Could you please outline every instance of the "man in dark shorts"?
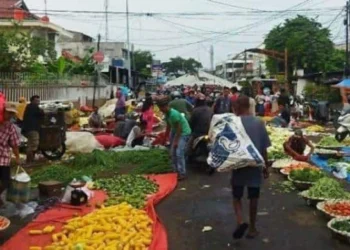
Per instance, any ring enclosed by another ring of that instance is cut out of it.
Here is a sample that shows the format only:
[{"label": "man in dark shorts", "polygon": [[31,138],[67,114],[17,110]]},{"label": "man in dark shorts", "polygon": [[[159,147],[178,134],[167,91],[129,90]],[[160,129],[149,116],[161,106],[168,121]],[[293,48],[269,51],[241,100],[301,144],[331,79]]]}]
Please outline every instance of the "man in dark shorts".
[{"label": "man in dark shorts", "polygon": [[30,98],[30,104],[27,105],[24,114],[23,122],[22,127],[22,134],[28,139],[27,146],[27,157],[26,159],[27,163],[31,163],[34,161],[36,152],[37,152],[39,146],[40,136],[40,126],[43,116],[44,118],[44,113],[39,107],[40,101],[40,97],[37,95],[35,95]]},{"label": "man in dark shorts", "polygon": [[[17,166],[20,164],[19,149],[20,139],[15,127],[10,121],[17,113],[16,108],[17,107],[6,104],[5,111],[5,120],[0,123],[0,179],[1,183],[0,188],[0,195],[9,187],[11,178],[11,170],[10,166],[11,158],[11,148],[15,156]],[[0,198],[0,207],[3,203]]]},{"label": "man in dark shorts", "polygon": [[[256,220],[258,205],[258,201],[260,194],[260,189],[262,182],[262,177],[268,178],[268,171],[267,166],[263,168],[257,167],[246,167],[232,171],[232,179],[231,179],[233,198],[233,202],[237,223],[237,227],[233,234],[233,238],[237,239],[242,238],[248,228],[247,238],[253,238],[257,236],[258,232],[256,228]],[[236,114],[241,117],[242,122],[247,134],[258,151],[259,151],[265,162],[268,162],[267,155],[267,148],[271,146],[270,140],[264,124],[260,119],[249,114],[249,98],[246,96],[241,96],[237,99]],[[248,193],[248,199],[250,200],[249,211],[250,222],[249,225],[243,221],[242,206],[241,198],[242,199],[245,187],[247,187]]]}]

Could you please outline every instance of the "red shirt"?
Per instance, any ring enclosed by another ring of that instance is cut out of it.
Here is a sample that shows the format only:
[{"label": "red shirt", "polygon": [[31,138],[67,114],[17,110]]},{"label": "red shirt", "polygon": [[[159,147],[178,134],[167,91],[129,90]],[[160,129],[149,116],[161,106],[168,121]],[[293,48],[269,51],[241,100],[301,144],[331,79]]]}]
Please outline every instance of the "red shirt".
[{"label": "red shirt", "polygon": [[6,122],[0,125],[0,166],[10,166],[11,158],[11,147],[19,146],[20,144],[20,139],[18,134],[13,124],[9,122]]},{"label": "red shirt", "polygon": [[237,100],[239,96],[239,94],[235,93],[237,94],[233,94],[231,97],[231,101],[233,102],[237,101]]}]

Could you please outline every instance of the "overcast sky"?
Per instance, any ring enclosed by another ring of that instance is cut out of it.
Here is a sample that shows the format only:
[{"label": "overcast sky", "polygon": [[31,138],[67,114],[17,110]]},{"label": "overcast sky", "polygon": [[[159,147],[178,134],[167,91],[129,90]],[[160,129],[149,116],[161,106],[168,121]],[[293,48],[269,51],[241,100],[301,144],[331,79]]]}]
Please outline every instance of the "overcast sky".
[{"label": "overcast sky", "polygon": [[[305,14],[318,20],[326,27],[330,26],[335,43],[343,43],[345,38],[342,22],[341,8],[345,5],[345,0],[290,0],[286,1],[280,0],[214,0],[220,2],[248,9],[232,7],[211,2],[207,0],[129,0],[130,12],[191,13],[212,13],[208,16],[200,15],[195,16],[183,15],[139,16],[131,16],[130,21],[131,31],[130,29],[131,41],[137,49],[151,50],[157,59],[164,61],[174,56],[192,57],[202,62],[205,67],[209,67],[210,63],[209,47],[213,44],[215,53],[214,59],[216,63],[226,59],[229,54],[236,54],[246,49],[261,45],[265,34],[276,25],[280,23],[286,18],[290,18],[299,14]],[[96,38],[99,32],[105,40],[105,21],[103,16],[99,14],[63,13],[51,12],[51,10],[88,11],[104,11],[104,0],[46,0],[49,16],[51,21],[62,26],[66,29],[82,32]],[[109,33],[108,40],[113,41],[126,41],[126,23],[124,14],[109,14]],[[125,12],[125,0],[109,0],[109,12]],[[35,13],[42,13],[36,10],[45,10],[44,0],[25,0],[28,6]],[[280,11],[271,13],[252,13],[252,9],[275,11]],[[287,9],[290,9],[286,12],[280,12]]]}]

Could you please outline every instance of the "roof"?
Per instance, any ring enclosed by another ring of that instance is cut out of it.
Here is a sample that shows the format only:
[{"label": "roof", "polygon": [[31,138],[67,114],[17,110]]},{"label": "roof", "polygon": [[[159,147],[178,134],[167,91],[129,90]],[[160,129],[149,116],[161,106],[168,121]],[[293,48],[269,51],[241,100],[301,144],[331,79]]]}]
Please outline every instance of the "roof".
[{"label": "roof", "polygon": [[233,87],[235,86],[240,89],[241,87],[237,84],[228,81],[224,79],[205,72],[204,71],[200,71],[196,74],[187,74],[166,83],[165,86],[179,86],[183,84],[185,86],[194,86],[195,84],[199,86],[204,85],[202,84],[208,85],[212,85],[224,87],[224,86],[229,87]]},{"label": "roof", "polygon": [[22,17],[25,19],[38,19],[38,17],[30,13],[30,12],[24,1],[18,0],[1,0],[0,3],[0,19],[15,19],[16,15],[17,15],[21,12],[18,11],[22,11]]}]

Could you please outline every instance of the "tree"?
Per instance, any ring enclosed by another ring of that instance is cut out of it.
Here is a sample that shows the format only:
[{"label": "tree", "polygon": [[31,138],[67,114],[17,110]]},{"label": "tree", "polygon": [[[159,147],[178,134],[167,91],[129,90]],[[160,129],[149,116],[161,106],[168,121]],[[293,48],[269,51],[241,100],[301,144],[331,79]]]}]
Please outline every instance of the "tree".
[{"label": "tree", "polygon": [[[273,50],[282,52],[286,49],[288,49],[288,61],[289,65],[288,72],[292,73],[294,69],[303,68],[306,73],[323,71],[335,65],[328,65],[327,62],[332,56],[335,56],[334,51],[333,44],[330,38],[330,32],[328,28],[323,28],[321,24],[314,20],[303,16],[298,16],[293,19],[286,19],[285,23],[274,28],[270,31],[265,40],[265,48],[269,50]],[[284,71],[282,64],[270,58],[267,61],[267,68],[272,73],[276,73]]]},{"label": "tree", "polygon": [[149,66],[152,65],[153,57],[152,53],[150,51],[146,51],[138,50],[133,53],[135,64],[136,71],[137,71],[146,76],[151,76],[151,71]]},{"label": "tree", "polygon": [[174,73],[176,74],[181,71],[185,71],[186,73],[191,72],[195,72],[199,69],[203,67],[201,63],[192,58],[186,59],[185,59],[181,57],[177,57],[173,58],[170,58],[170,61],[168,62],[163,63],[163,66],[166,71],[166,73]]},{"label": "tree", "polygon": [[53,44],[45,39],[44,38],[32,37],[29,33],[22,31],[20,25],[14,24],[13,28],[5,32],[0,33],[0,71],[20,71],[30,69],[40,58],[45,61],[49,60],[54,59],[56,55]]}]

